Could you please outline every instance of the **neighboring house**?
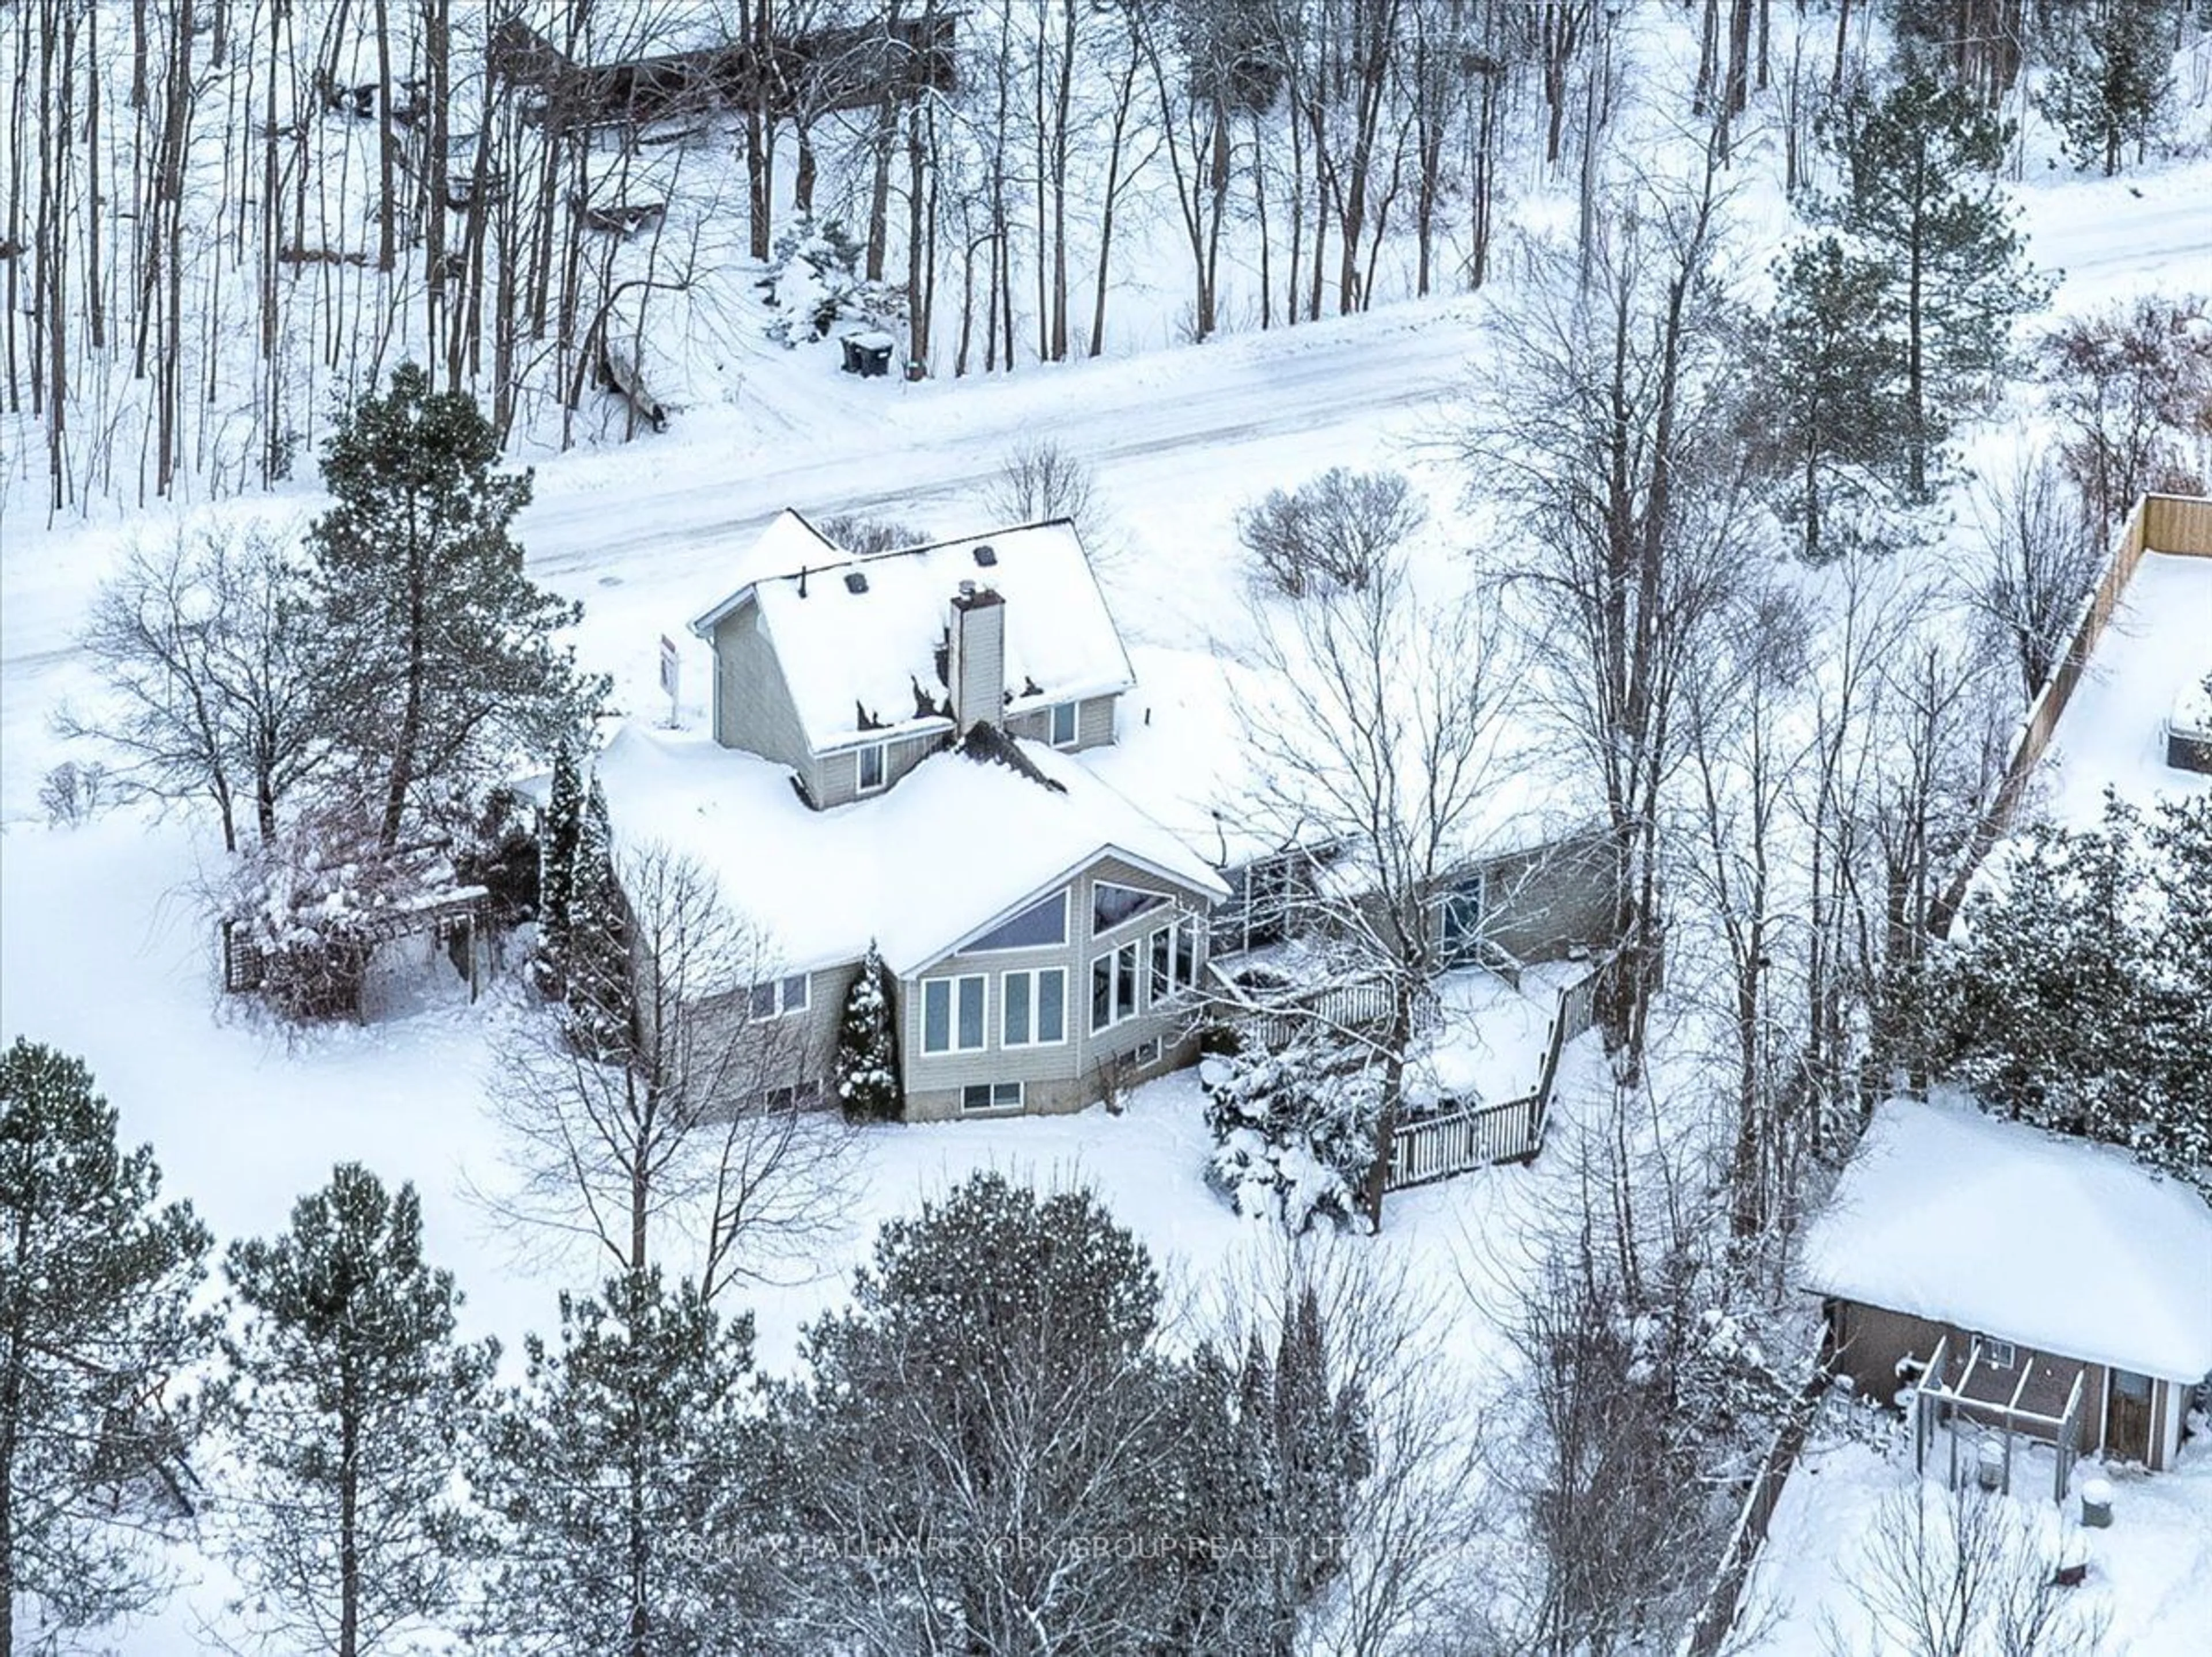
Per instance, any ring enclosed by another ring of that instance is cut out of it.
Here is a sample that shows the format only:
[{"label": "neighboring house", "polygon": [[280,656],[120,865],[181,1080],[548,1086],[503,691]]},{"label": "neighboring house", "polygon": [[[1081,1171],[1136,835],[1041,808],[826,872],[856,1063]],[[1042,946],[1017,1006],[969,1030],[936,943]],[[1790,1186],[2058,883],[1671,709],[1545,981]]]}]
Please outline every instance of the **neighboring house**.
[{"label": "neighboring house", "polygon": [[2120,1150],[1990,1118],[1962,1105],[1894,1100],[1881,1106],[1803,1246],[1801,1281],[1824,1299],[1834,1369],[1885,1404],[1911,1387],[1923,1443],[1941,1423],[2050,1440],[2063,1450],[2165,1469],[2173,1463],[2191,1397],[2212,1370],[2212,1206],[2190,1187],[2148,1171]]},{"label": "neighboring house", "polygon": [[[1270,862],[1234,870],[1222,821],[1209,806],[1196,834],[1184,822],[1193,780],[1220,798],[1237,760],[1193,739],[1196,719],[1157,726],[1074,527],[1064,519],[884,554],[852,556],[787,511],[744,557],[741,584],[692,623],[714,653],[712,737],[625,726],[596,763],[618,841],[659,841],[712,871],[728,907],[762,932],[776,974],[730,998],[729,1016],[793,1022],[789,1089],[803,1100],[825,1096],[843,1005],[872,944],[894,976],[907,1117],[1073,1110],[1193,1059],[1210,950],[1248,946]],[[1599,915],[1582,862],[1525,842],[1476,865],[1440,897],[1449,933],[1540,960],[1594,941]]]}]

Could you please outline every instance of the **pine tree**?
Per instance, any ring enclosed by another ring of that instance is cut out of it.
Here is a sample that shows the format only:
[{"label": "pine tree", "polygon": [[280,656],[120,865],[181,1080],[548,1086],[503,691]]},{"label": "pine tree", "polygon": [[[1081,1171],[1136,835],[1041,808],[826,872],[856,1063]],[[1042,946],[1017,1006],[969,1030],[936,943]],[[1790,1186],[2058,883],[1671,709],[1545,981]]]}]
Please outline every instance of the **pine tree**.
[{"label": "pine tree", "polygon": [[140,1533],[165,1523],[163,1493],[173,1492],[183,1422],[161,1412],[167,1384],[198,1360],[212,1334],[207,1320],[187,1310],[203,1275],[210,1235],[184,1202],[157,1205],[161,1176],[149,1147],[120,1150],[115,1141],[116,1117],[81,1062],[19,1037],[0,1059],[0,1224],[9,1241],[0,1260],[0,1657],[16,1650],[27,1597],[35,1597],[49,1636],[94,1627],[146,1605],[155,1595]]},{"label": "pine tree", "polygon": [[1814,203],[1815,220],[1844,235],[1854,253],[1883,271],[1893,322],[1881,331],[1904,422],[1902,486],[1912,499],[1927,499],[1936,456],[1956,416],[2010,365],[2014,321],[2047,302],[2051,286],[2027,265],[2011,209],[1995,178],[2012,132],[1960,89],[1917,69],[1879,99],[1861,92],[1846,99],[1822,129],[1846,173],[1844,192]]},{"label": "pine tree", "polygon": [[246,1317],[225,1348],[229,1364],[223,1397],[246,1469],[231,1551],[267,1634],[290,1650],[355,1657],[383,1648],[415,1622],[449,1610],[456,1599],[456,1566],[472,1549],[471,1528],[451,1490],[477,1428],[497,1357],[497,1343],[466,1344],[455,1338],[456,1293],[451,1276],[422,1259],[419,1199],[409,1184],[391,1193],[361,1165],[339,1164],[328,1187],[299,1201],[286,1234],[232,1246],[226,1270]]},{"label": "pine tree", "polygon": [[2100,164],[2106,178],[2118,172],[2128,145],[2142,145],[2155,130],[2160,112],[2172,89],[2172,7],[2160,0],[2101,0],[2078,19],[2067,46],[2041,90],[2038,104],[2064,133],[2064,149],[2079,168]]},{"label": "pine tree", "polygon": [[843,1011],[835,1059],[835,1079],[837,1094],[846,1114],[857,1120],[896,1120],[902,1115],[903,1102],[900,1083],[896,1033],[893,1011],[895,981],[872,940]]},{"label": "pine tree", "polygon": [[673,1657],[752,1648],[743,1630],[762,1595],[745,1551],[747,1442],[752,1336],[750,1317],[722,1321],[688,1281],[670,1292],[654,1272],[612,1278],[598,1301],[562,1299],[559,1345],[528,1337],[526,1381],[501,1405],[479,1483],[504,1532],[500,1567],[489,1599],[489,1630],[521,1650]]},{"label": "pine tree", "polygon": [[426,790],[466,794],[516,746],[540,751],[599,706],[605,682],[577,674],[570,649],[555,647],[551,634],[579,620],[581,607],[549,596],[529,581],[509,526],[531,496],[530,476],[495,473],[500,448],[495,431],[465,391],[434,392],[422,369],[409,362],[394,370],[386,394],[363,397],[325,451],[324,477],[337,502],[315,525],[309,537],[328,660],[342,665],[345,701],[355,709],[347,737],[365,774],[374,780],[382,844],[396,845],[409,807]]},{"label": "pine tree", "polygon": [[1816,562],[1844,551],[1856,537],[1850,512],[1884,476],[1902,470],[1907,422],[1893,378],[1889,340],[1898,319],[1887,272],[1880,264],[1853,255],[1838,237],[1827,234],[1794,249],[1773,268],[1778,297],[1764,341],[1775,373],[1766,391],[1771,411],[1766,423],[1778,446],[1775,466],[1783,483],[1785,519],[1801,525],[1803,556]]},{"label": "pine tree", "polygon": [[551,998],[565,993],[565,961],[572,925],[576,852],[582,828],[583,799],[581,782],[572,745],[565,737],[556,746],[548,802],[541,829],[538,950],[538,980],[541,993]]},{"label": "pine tree", "polygon": [[571,862],[568,895],[569,915],[562,968],[569,1008],[571,1039],[579,1051],[610,1055],[634,1051],[630,1035],[635,1008],[629,930],[618,875],[614,863],[611,822],[600,780],[594,775],[586,792]]}]

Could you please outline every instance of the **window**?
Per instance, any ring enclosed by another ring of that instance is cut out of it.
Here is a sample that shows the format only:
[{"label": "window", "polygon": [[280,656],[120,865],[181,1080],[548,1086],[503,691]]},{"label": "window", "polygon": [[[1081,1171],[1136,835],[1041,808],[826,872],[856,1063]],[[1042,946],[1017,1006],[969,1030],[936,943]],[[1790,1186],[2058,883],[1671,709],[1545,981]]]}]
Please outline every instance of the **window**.
[{"label": "window", "polygon": [[1024,1103],[1024,1083],[1018,1081],[970,1084],[963,1088],[962,1108],[964,1113],[1021,1108]]},{"label": "window", "polygon": [[1157,1005],[1179,992],[1195,986],[1198,956],[1196,917],[1185,916],[1172,925],[1158,929],[1148,936],[1147,947],[1149,965],[1148,988],[1150,1004]]},{"label": "window", "polygon": [[1484,911],[1484,884],[1480,875],[1455,884],[1443,898],[1440,918],[1440,944],[1445,961],[1469,960],[1477,951],[1480,940]]},{"label": "window", "polygon": [[1133,1016],[1137,1009],[1137,980],[1139,968],[1138,944],[1132,942],[1097,957],[1092,963],[1091,1029],[1095,1032],[1106,1029]]},{"label": "window", "polygon": [[753,985],[749,992],[749,1017],[757,1021],[805,1011],[809,1005],[809,976],[804,973]]},{"label": "window", "polygon": [[925,980],[922,985],[922,1049],[925,1053],[975,1051],[984,1047],[984,1020],[985,977],[979,974]]},{"label": "window", "polygon": [[1073,747],[1078,740],[1078,703],[1064,702],[1054,706],[1050,710],[1050,743],[1056,748]]},{"label": "window", "polygon": [[1008,1048],[1057,1044],[1065,1040],[1065,970],[1058,968],[1005,974],[1001,976],[1002,1045]]},{"label": "window", "polygon": [[1162,1054],[1162,1040],[1156,1036],[1138,1044],[1127,1056],[1127,1061],[1131,1065],[1140,1068],[1157,1063]]},{"label": "window", "polygon": [[1092,929],[1094,936],[1167,902],[1167,899],[1160,894],[1099,881],[1093,887],[1094,911]]},{"label": "window", "polygon": [[887,744],[878,743],[862,747],[857,752],[858,774],[858,792],[865,793],[881,790],[885,785]]},{"label": "window", "polygon": [[1982,1345],[1983,1356],[1988,1363],[1996,1369],[2010,1369],[2015,1366],[2017,1356],[2014,1343],[1984,1337]]},{"label": "window", "polygon": [[2151,1394],[2151,1381],[2149,1375],[2116,1369],[2111,1372],[2114,1389],[2120,1398],[2137,1403],[2147,1403]]},{"label": "window", "polygon": [[1066,941],[1066,893],[1063,890],[1023,911],[965,946],[969,952],[1019,949],[1061,944]]}]

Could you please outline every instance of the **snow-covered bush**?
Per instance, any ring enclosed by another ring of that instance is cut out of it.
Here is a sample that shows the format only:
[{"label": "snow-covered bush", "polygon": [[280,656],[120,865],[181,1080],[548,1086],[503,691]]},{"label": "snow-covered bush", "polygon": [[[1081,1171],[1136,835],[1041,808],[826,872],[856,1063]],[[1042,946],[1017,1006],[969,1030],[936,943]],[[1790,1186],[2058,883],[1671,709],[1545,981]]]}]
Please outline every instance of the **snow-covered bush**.
[{"label": "snow-covered bush", "polygon": [[2212,673],[2208,673],[2202,681],[2185,689],[2175,702],[2171,722],[2175,730],[2196,737],[2212,737]]},{"label": "snow-covered bush", "polygon": [[777,236],[764,282],[769,306],[778,313],[766,330],[769,337],[788,347],[825,338],[841,320],[878,324],[903,318],[903,298],[897,288],[866,279],[860,273],[862,249],[836,220],[821,223],[803,215]]},{"label": "snow-covered bush", "polygon": [[872,944],[845,1005],[835,1059],[835,1082],[837,1096],[847,1115],[856,1120],[896,1120],[903,1114],[890,992],[893,978]]},{"label": "snow-covered bush", "polygon": [[1306,1230],[1318,1216],[1346,1223],[1358,1211],[1359,1194],[1373,1164],[1382,1096],[1381,1078],[1369,1072],[1364,1054],[1350,1048],[1310,1042],[1277,1052],[1253,1051],[1206,1059],[1200,1073],[1208,1097],[1206,1120],[1216,1145],[1207,1172],[1208,1181],[1244,1215],[1274,1217],[1293,1235]]}]

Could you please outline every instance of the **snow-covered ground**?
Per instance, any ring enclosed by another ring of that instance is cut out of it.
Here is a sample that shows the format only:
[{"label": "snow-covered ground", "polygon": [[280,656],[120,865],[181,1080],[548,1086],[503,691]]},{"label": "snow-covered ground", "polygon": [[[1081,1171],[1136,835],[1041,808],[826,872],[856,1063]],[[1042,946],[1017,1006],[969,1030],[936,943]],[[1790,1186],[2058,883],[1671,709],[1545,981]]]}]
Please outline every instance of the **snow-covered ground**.
[{"label": "snow-covered ground", "polygon": [[2101,819],[2105,789],[2140,807],[2161,798],[2212,792],[2212,777],[2175,769],[2166,763],[2166,723],[2180,697],[2212,671],[2212,558],[2151,553],[2144,555],[2061,718],[2038,772],[2038,793],[2052,820],[2074,828],[2094,827]]},{"label": "snow-covered ground", "polygon": [[[2212,1450],[2201,1441],[2187,1448],[2174,1470],[2155,1475],[2084,1462],[2076,1469],[2073,1495],[2062,1512],[2049,1502],[2050,1466],[2047,1452],[2032,1452],[2016,1469],[2014,1501],[2051,1528],[2065,1557],[2087,1562],[2081,1610],[2111,1619],[2095,1650],[2130,1657],[2203,1657],[2212,1625]],[[1886,1454],[1856,1439],[1841,1439],[1808,1451],[1785,1486],[1738,1626],[1759,1634],[1741,1649],[1770,1657],[1828,1657],[1823,1626],[1860,1627],[1865,1617],[1851,1590],[1885,1499],[1915,1480],[1910,1447],[1901,1440]],[[2081,1485],[2100,1477],[2112,1487],[2114,1522],[2110,1529],[2087,1529],[2079,1524]]]}]

